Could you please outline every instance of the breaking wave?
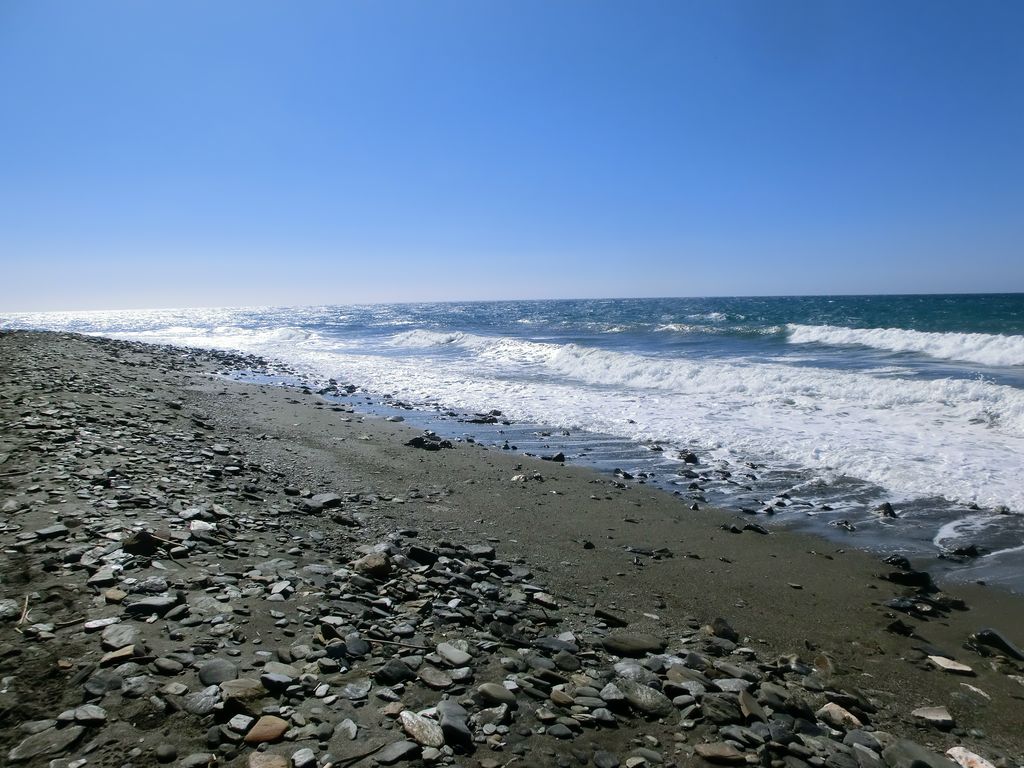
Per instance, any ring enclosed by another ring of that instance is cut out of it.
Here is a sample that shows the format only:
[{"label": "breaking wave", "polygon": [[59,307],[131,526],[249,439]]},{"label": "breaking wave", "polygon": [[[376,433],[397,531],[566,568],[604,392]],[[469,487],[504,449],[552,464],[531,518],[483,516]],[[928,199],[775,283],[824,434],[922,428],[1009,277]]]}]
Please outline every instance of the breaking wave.
[{"label": "breaking wave", "polygon": [[970,333],[944,333],[917,331],[894,328],[875,328],[863,329],[826,325],[815,326],[788,324],[790,343],[817,343],[838,346],[856,345],[894,352],[914,352],[941,359],[974,363],[990,366],[1024,366],[1024,336],[1014,335]]}]

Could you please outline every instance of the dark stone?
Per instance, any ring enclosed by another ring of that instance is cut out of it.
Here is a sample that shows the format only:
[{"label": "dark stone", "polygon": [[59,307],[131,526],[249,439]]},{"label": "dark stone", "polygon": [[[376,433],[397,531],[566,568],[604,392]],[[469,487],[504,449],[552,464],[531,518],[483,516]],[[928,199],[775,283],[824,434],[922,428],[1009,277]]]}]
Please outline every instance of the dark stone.
[{"label": "dark stone", "polygon": [[405,759],[410,758],[421,749],[414,741],[400,741],[387,745],[373,757],[379,764],[386,765],[391,765]]},{"label": "dark stone", "polygon": [[216,685],[229,680],[237,679],[237,669],[235,665],[225,659],[218,658],[204,663],[198,668],[198,676],[201,683],[205,686]]},{"label": "dark stone", "polygon": [[991,628],[984,628],[971,635],[970,642],[976,646],[980,645],[995,649],[1017,660],[1024,661],[1024,653],[998,630]]},{"label": "dark stone", "polygon": [[50,728],[31,735],[24,739],[20,744],[9,751],[8,758],[12,763],[24,762],[35,758],[61,754],[79,740],[85,731],[85,726],[72,725],[61,729]]},{"label": "dark stone", "polygon": [[730,641],[734,643],[739,641],[739,635],[725,619],[719,617],[714,619],[711,623],[710,627],[713,635]]},{"label": "dark stone", "polygon": [[705,718],[711,722],[720,725],[734,723],[742,723],[744,719],[740,709],[736,695],[728,693],[707,693],[701,701],[701,709]]},{"label": "dark stone", "polygon": [[387,685],[394,685],[399,683],[411,681],[416,678],[416,673],[409,666],[399,659],[392,659],[374,673],[374,678],[380,683]]},{"label": "dark stone", "polygon": [[642,657],[649,653],[658,653],[664,650],[667,644],[664,640],[651,635],[635,633],[624,633],[611,633],[602,640],[603,647],[610,652],[620,656],[633,657]]},{"label": "dark stone", "polygon": [[883,751],[882,755],[889,768],[957,768],[957,764],[952,761],[908,740],[901,739],[893,743]]}]

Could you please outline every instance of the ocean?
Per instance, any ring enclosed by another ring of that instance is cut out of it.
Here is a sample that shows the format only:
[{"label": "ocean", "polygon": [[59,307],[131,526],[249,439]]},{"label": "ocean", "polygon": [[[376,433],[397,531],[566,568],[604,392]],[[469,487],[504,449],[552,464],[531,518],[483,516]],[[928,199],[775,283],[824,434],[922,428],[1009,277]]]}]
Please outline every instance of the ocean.
[{"label": "ocean", "polygon": [[[1024,593],[1024,294],[575,300],[0,314],[0,326],[64,330],[149,342],[244,351],[278,360],[317,382],[336,381],[356,385],[359,407],[455,438],[543,456],[562,451],[570,462],[591,465],[625,482],[657,485],[680,497],[680,514],[694,514],[692,503],[718,505],[763,523],[811,530],[845,546],[923,558],[948,580],[982,580]],[[496,424],[471,424],[472,414],[501,411]],[[896,518],[875,512],[883,502],[892,504]]]}]

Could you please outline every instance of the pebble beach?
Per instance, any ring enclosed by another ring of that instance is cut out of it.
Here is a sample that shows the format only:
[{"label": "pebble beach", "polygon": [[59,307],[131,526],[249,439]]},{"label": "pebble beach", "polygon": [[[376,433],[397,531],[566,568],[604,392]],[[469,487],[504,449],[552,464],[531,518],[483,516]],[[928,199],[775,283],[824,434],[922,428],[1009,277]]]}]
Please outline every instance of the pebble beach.
[{"label": "pebble beach", "polygon": [[8,331],[0,336],[0,763],[55,768],[146,766],[288,768],[359,766],[620,766],[759,765],[768,768],[1006,768],[1024,764],[1024,605],[1020,596],[978,584],[945,585],[903,557],[882,558],[798,531],[770,529],[743,515],[703,506],[696,510],[636,479],[501,452],[479,443],[443,439],[364,413],[343,386],[324,396],[310,387],[239,383],[229,374],[273,364],[249,356],[48,332]]}]

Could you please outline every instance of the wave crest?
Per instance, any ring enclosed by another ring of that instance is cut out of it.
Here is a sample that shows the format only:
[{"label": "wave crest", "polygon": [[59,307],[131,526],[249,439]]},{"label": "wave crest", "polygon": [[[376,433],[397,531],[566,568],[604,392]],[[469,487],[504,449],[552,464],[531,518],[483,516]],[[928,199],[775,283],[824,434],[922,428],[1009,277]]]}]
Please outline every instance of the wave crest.
[{"label": "wave crest", "polygon": [[915,331],[896,328],[879,328],[861,329],[828,325],[814,326],[790,324],[787,327],[790,343],[818,343],[837,346],[859,345],[894,352],[915,352],[937,358],[999,367],[1024,365],[1024,336],[974,333],[947,333]]}]

